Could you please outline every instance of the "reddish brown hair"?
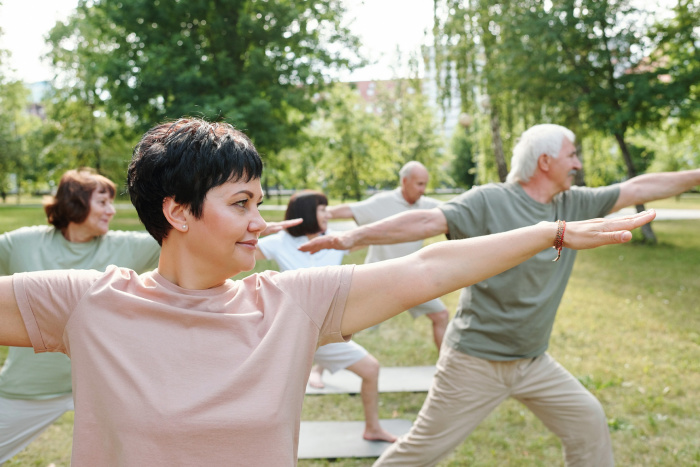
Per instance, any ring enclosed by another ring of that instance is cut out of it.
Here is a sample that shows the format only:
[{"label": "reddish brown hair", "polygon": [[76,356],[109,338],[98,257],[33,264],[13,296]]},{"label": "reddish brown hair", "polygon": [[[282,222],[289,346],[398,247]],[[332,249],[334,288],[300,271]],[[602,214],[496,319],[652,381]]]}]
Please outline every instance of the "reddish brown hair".
[{"label": "reddish brown hair", "polygon": [[116,186],[112,181],[97,173],[92,168],[81,168],[76,170],[68,170],[61,178],[56,195],[44,202],[44,208],[48,222],[61,231],[68,227],[69,223],[81,223],[86,219],[90,211],[90,200],[93,192],[97,190],[101,193],[108,193],[113,200],[116,194]]}]

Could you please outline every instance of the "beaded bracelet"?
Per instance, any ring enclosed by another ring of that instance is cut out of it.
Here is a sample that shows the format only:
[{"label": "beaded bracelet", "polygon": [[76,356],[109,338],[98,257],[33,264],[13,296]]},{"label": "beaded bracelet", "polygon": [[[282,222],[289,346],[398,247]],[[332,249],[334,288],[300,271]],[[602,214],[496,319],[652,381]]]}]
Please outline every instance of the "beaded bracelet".
[{"label": "beaded bracelet", "polygon": [[553,262],[559,261],[564,242],[564,236],[566,228],[566,221],[562,220],[558,220],[557,223],[558,227],[556,235],[554,242],[553,248],[557,250],[557,255]]}]

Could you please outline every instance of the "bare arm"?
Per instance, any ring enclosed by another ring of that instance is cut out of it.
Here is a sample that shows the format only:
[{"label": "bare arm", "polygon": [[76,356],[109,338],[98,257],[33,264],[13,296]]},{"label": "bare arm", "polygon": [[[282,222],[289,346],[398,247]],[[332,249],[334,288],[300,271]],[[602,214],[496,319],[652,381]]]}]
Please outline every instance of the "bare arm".
[{"label": "bare arm", "polygon": [[630,179],[620,184],[620,196],[610,212],[614,212],[627,206],[640,204],[677,195],[686,191],[700,184],[700,169],[684,171],[645,174]]},{"label": "bare arm", "polygon": [[268,222],[265,231],[261,232],[260,236],[265,236],[273,234],[278,232],[284,229],[298,225],[303,222],[303,218],[296,218],[298,219],[293,219],[276,222]]},{"label": "bare arm", "polygon": [[0,345],[27,347],[32,346],[17,304],[12,283],[12,276],[0,277]]},{"label": "bare arm", "polygon": [[352,230],[315,238],[299,247],[301,251],[317,252],[323,249],[338,249],[345,250],[358,247],[376,244],[392,244],[420,240],[448,232],[447,221],[442,211],[437,208],[426,210],[417,210],[404,212],[373,223],[362,226]]},{"label": "bare arm", "polygon": [[342,205],[328,206],[325,211],[329,214],[332,219],[354,219],[354,217],[351,209],[350,204],[340,204]]},{"label": "bare arm", "polygon": [[[536,225],[502,233],[461,240],[435,243],[413,254],[396,259],[356,266],[353,274],[351,287],[341,325],[342,335],[348,335],[374,325],[416,305],[498,274],[519,264],[552,245],[557,231],[556,223],[543,222]],[[599,219],[567,223],[563,246],[573,249],[586,249],[608,244],[621,243],[631,240],[631,230],[651,221],[655,216],[654,210],[631,216],[615,219]]]}]

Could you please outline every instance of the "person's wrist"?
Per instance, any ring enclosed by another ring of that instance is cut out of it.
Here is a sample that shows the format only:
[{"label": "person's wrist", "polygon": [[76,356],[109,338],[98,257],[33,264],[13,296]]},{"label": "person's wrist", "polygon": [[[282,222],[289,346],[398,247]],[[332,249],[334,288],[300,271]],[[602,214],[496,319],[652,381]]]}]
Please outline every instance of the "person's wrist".
[{"label": "person's wrist", "polygon": [[545,241],[547,247],[553,246],[555,242],[558,228],[557,222],[542,221],[537,224],[542,230]]},{"label": "person's wrist", "polygon": [[343,243],[349,248],[355,246],[359,239],[357,229],[355,229],[350,231],[346,231],[343,235],[345,238]]},{"label": "person's wrist", "polygon": [[566,229],[566,222],[563,220],[558,220],[555,224],[557,229],[555,234],[555,238],[553,243],[553,247],[557,252],[557,256],[553,261],[555,262],[559,260],[561,255],[561,252],[564,246],[564,241]]}]

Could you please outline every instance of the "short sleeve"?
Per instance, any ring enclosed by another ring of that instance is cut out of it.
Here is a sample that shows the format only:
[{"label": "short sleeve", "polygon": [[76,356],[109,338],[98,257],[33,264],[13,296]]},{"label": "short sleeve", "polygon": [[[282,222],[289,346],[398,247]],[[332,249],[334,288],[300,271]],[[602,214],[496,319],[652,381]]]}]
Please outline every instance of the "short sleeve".
[{"label": "short sleeve", "polygon": [[478,236],[484,234],[484,232],[478,231],[479,227],[486,225],[484,217],[486,211],[483,205],[484,199],[480,189],[476,188],[472,189],[438,206],[445,216],[448,227],[448,232],[447,237],[454,240]]},{"label": "short sleeve", "polygon": [[258,243],[258,247],[263,254],[267,259],[275,260],[275,252],[279,247],[280,242],[280,238],[279,233],[264,237],[259,239]]},{"label": "short sleeve", "polygon": [[33,346],[36,352],[42,352],[53,351],[66,353],[66,347],[63,338],[64,331],[72,312],[90,288],[103,273],[92,270],[58,270],[21,273],[13,275],[13,286],[17,303]]},{"label": "short sleeve", "polygon": [[570,213],[565,220],[573,221],[604,217],[609,214],[619,197],[619,185],[609,185],[611,186],[593,188],[585,187],[573,187],[566,192],[562,193],[562,202],[565,212]]},{"label": "short sleeve", "polygon": [[12,249],[12,240],[11,233],[6,233],[1,235],[0,236],[0,275],[10,275],[10,261]]},{"label": "short sleeve", "polygon": [[365,225],[377,221],[383,217],[377,213],[379,213],[377,203],[379,195],[376,194],[365,200],[350,204],[350,208],[353,214],[353,216],[358,225]]},{"label": "short sleeve", "polygon": [[354,265],[343,265],[300,269],[277,274],[271,277],[276,285],[292,300],[299,306],[320,329],[319,345],[324,345],[331,342],[340,342],[346,339],[340,331],[342,318],[350,288]]}]

